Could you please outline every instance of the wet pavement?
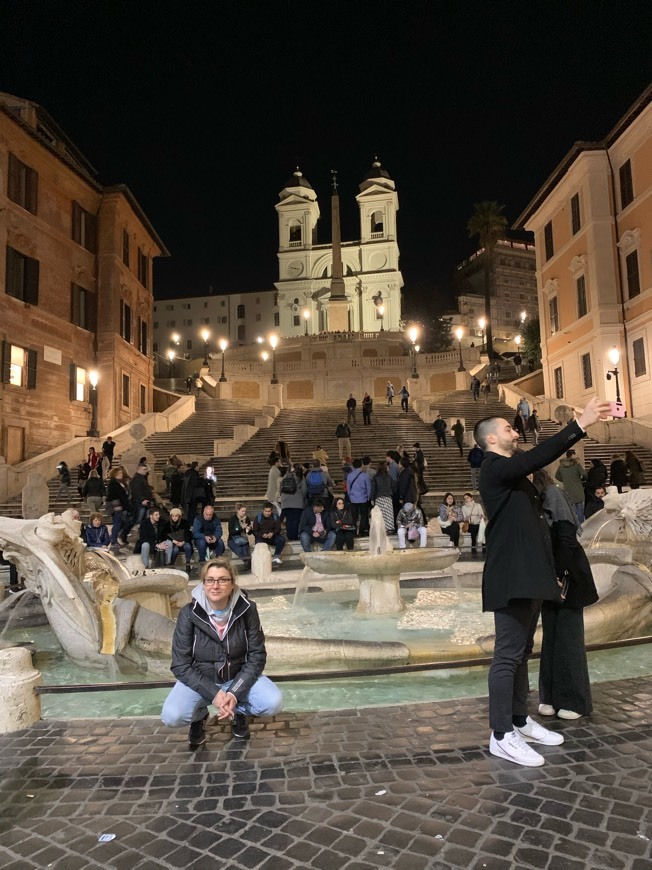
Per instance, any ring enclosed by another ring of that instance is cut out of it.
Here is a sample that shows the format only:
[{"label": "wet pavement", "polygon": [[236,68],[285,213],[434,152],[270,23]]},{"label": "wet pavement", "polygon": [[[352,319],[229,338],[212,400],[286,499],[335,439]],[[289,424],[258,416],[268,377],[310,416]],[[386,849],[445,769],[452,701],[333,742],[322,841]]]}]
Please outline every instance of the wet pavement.
[{"label": "wet pavement", "polygon": [[[187,750],[187,732],[168,730],[153,718],[41,721],[26,731],[0,736],[0,865],[6,870],[33,868],[127,870],[239,868],[365,870],[382,867],[416,870],[540,868],[544,870],[649,870],[652,866],[652,676],[594,685],[594,715],[577,721],[544,720],[567,738],[561,747],[544,747],[545,767],[524,769],[488,755],[487,698],[347,711],[285,714],[252,722],[251,741],[234,740],[226,724],[209,724],[207,744],[193,754]],[[98,842],[102,834],[116,835],[109,842]]]}]

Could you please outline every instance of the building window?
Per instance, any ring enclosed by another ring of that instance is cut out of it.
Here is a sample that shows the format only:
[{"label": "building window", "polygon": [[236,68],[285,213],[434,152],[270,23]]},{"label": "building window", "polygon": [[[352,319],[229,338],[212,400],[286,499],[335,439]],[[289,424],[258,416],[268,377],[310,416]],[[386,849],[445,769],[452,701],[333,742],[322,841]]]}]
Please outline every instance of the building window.
[{"label": "building window", "polygon": [[70,400],[83,402],[86,401],[86,388],[87,374],[86,369],[80,367],[73,363],[70,364]]},{"label": "building window", "polygon": [[29,304],[37,305],[39,292],[39,261],[22,254],[8,245],[6,251],[6,294]]},{"label": "building window", "polygon": [[192,326],[193,324],[193,319],[191,318],[187,319],[184,319],[183,321],[183,325],[186,326]]},{"label": "building window", "polygon": [[243,324],[237,326],[237,340],[240,341],[245,341],[245,325]]},{"label": "building window", "polygon": [[645,350],[643,337],[633,341],[632,346],[634,365],[634,376],[639,377],[645,375],[647,372]]},{"label": "building window", "polygon": [[619,178],[621,205],[621,209],[625,208],[634,200],[632,171],[631,166],[631,161],[627,160],[619,169]]},{"label": "building window", "polygon": [[120,333],[122,338],[130,344],[132,341],[132,308],[122,300],[120,302]]},{"label": "building window", "polygon": [[95,294],[73,283],[71,286],[71,322],[83,329],[94,332],[96,328],[96,299]]},{"label": "building window", "polygon": [[7,183],[7,194],[10,199],[32,214],[37,214],[38,186],[38,176],[37,172],[20,161],[14,154],[9,153],[9,169]]},{"label": "building window", "polygon": [[130,266],[130,240],[128,232],[126,229],[123,229],[122,236],[122,256],[123,264],[129,268]]},{"label": "building window", "polygon": [[554,254],[554,248],[553,231],[552,222],[550,221],[544,226],[544,236],[545,258],[546,261],[550,260]]},{"label": "building window", "polygon": [[550,332],[551,335],[556,333],[559,329],[559,317],[557,297],[553,296],[549,301],[549,310]]},{"label": "building window", "polygon": [[280,325],[280,316],[279,312],[275,312],[274,315],[274,326],[277,327]]},{"label": "building window", "polygon": [[586,353],[581,356],[581,364],[583,384],[585,390],[590,390],[593,386],[593,379],[590,353]]},{"label": "building window", "polygon": [[579,194],[575,194],[571,199],[571,226],[572,234],[575,235],[581,228],[580,202],[579,198]]},{"label": "building window", "polygon": [[245,317],[245,304],[241,304],[237,306],[236,315],[238,319],[244,319]]},{"label": "building window", "polygon": [[376,211],[371,215],[370,222],[370,230],[371,234],[375,236],[383,234],[384,230],[384,226],[383,211]]},{"label": "building window", "polygon": [[147,321],[142,318],[139,318],[139,350],[143,355],[148,356],[149,354],[149,344],[148,325]]},{"label": "building window", "polygon": [[193,343],[191,339],[188,339],[186,342],[186,347],[188,351],[192,350],[192,347]]},{"label": "building window", "polygon": [[35,350],[29,350],[13,344],[8,341],[2,341],[2,383],[32,389],[36,388],[36,376],[37,354]]},{"label": "building window", "polygon": [[168,311],[174,311],[174,304],[168,304],[165,306],[165,310]]},{"label": "building window", "polygon": [[561,366],[554,369],[554,381],[555,397],[559,399],[563,398],[564,394],[563,381],[563,375]]},{"label": "building window", "polygon": [[181,305],[182,309],[189,310],[191,309],[191,305],[189,303],[185,303]]},{"label": "building window", "polygon": [[626,270],[626,275],[628,291],[628,298],[632,298],[640,294],[640,282],[638,258],[638,253],[635,249],[625,258]]},{"label": "building window", "polygon": [[220,303],[220,307],[225,307],[225,300],[221,300]]},{"label": "building window", "polygon": [[293,315],[293,326],[295,327],[300,326],[300,315]]},{"label": "building window", "polygon": [[128,375],[124,374],[122,376],[122,406],[128,408],[129,408],[130,404],[130,379]]},{"label": "building window", "polygon": [[166,321],[166,326],[168,327],[172,327],[172,328],[176,326],[176,320],[172,319],[174,320],[170,320]]},{"label": "building window", "polygon": [[302,229],[301,225],[297,220],[290,225],[289,230],[289,240],[290,246],[297,246],[301,245],[302,237]]},{"label": "building window", "polygon": [[259,322],[261,321],[261,313],[256,313],[255,318],[256,321]]},{"label": "building window", "polygon": [[587,314],[587,304],[586,289],[585,276],[581,275],[576,280],[577,309],[578,313],[578,318],[580,318]]},{"label": "building window", "polygon": [[209,325],[210,323],[210,317],[206,317],[202,319],[202,323],[205,325]]},{"label": "building window", "polygon": [[145,385],[140,384],[140,413],[144,415],[147,411],[146,398],[146,389]]},{"label": "building window", "polygon": [[72,237],[74,241],[92,253],[96,253],[97,247],[96,216],[86,210],[77,202],[73,200],[72,221]]},{"label": "building window", "polygon": [[[158,352],[158,344],[159,343],[155,342],[153,344],[153,350],[155,353]],[[155,327],[156,329],[156,325],[155,323]]]},{"label": "building window", "polygon": [[139,247],[138,252],[138,280],[145,288],[149,288],[149,257]]}]

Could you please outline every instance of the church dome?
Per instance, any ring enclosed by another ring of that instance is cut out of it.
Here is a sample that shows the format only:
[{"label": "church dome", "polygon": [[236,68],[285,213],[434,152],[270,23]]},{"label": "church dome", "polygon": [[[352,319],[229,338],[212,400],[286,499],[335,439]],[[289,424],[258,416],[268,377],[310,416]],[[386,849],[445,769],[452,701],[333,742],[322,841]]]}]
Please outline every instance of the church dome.
[{"label": "church dome", "polygon": [[386,170],[382,168],[381,164],[377,157],[376,157],[373,162],[369,171],[364,175],[363,181],[379,178],[390,179],[390,175]]},{"label": "church dome", "polygon": [[308,180],[303,175],[298,166],[292,176],[283,186],[285,188],[293,188],[300,187],[312,190],[312,186]]}]

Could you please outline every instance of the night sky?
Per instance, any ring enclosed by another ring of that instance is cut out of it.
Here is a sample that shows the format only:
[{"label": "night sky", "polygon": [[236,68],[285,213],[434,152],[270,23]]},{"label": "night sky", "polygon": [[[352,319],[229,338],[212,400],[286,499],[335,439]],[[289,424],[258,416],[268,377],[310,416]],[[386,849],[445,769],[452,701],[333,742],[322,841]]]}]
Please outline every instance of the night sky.
[{"label": "night sky", "polygon": [[329,178],[332,167],[339,171],[344,240],[359,238],[356,192],[375,152],[396,181],[400,206],[398,229],[406,300],[447,302],[454,265],[475,249],[465,229],[475,201],[492,198],[503,204],[510,223],[516,218],[576,139],[601,139],[651,80],[652,25],[649,0],[581,0],[485,3],[414,0],[327,2],[151,2],[147,0],[4,0],[0,30],[0,89],[42,104],[94,165],[103,184],[127,183],[172,254],[154,267],[157,298],[203,294],[211,284],[216,293],[271,289],[277,274],[277,219],[274,206],[297,161],[319,195],[321,214],[319,242],[330,241]]}]

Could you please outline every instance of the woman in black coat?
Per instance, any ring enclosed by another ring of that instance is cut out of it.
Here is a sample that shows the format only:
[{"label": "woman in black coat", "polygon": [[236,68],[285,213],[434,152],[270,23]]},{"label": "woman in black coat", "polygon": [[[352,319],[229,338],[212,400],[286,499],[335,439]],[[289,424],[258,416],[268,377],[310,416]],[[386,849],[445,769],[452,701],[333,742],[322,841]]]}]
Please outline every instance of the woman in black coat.
[{"label": "woman in black coat", "polygon": [[542,625],[543,635],[539,681],[539,714],[544,715],[556,715],[563,719],[576,719],[592,713],[592,701],[584,639],[583,608],[597,601],[598,596],[588,560],[583,548],[577,539],[578,522],[574,508],[565,492],[556,486],[545,470],[534,472],[533,484],[541,496],[546,519],[550,527],[555,565],[558,580],[562,585],[562,602],[544,601],[542,608]]},{"label": "woman in black coat", "polygon": [[617,487],[618,493],[622,493],[624,487],[628,482],[628,477],[627,468],[623,456],[617,453],[612,456],[612,461],[610,467],[610,484]]},{"label": "woman in black coat", "polygon": [[192,751],[205,742],[205,722],[208,716],[207,706],[213,703],[221,717],[232,719],[234,737],[249,738],[249,730],[245,715],[274,715],[282,710],[282,696],[275,684],[262,674],[266,661],[265,641],[256,606],[237,585],[235,573],[229,559],[218,558],[207,561],[202,569],[201,582],[192,591],[193,601],[180,610],[173,638],[171,669],[178,681],[166,699],[161,716],[163,723],[171,728],[189,724],[189,747]]}]

